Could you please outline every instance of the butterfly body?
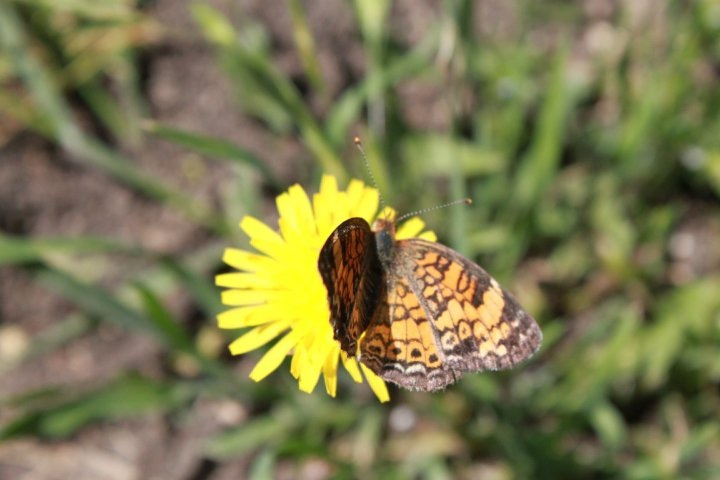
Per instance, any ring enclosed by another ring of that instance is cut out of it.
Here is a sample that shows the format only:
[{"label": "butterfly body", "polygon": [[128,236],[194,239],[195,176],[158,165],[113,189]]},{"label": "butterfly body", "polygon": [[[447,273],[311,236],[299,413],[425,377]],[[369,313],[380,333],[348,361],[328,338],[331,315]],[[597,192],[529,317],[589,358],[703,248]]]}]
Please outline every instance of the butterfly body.
[{"label": "butterfly body", "polygon": [[415,238],[395,241],[395,223],[381,218],[371,228],[363,218],[352,218],[342,223],[330,236],[321,250],[318,266],[327,290],[334,336],[346,354],[355,357],[382,378],[413,390],[432,391],[441,389],[454,382],[465,372],[510,368],[535,352],[542,341],[541,331],[531,316],[480,267],[444,245]]}]

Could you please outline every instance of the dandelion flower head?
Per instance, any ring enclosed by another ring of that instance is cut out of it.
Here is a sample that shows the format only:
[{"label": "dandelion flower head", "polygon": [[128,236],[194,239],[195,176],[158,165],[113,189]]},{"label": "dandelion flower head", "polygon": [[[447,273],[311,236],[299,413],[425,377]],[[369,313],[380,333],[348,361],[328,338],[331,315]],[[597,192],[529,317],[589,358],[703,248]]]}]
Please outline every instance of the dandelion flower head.
[{"label": "dandelion flower head", "polygon": [[[325,241],[339,224],[350,217],[360,217],[372,224],[378,210],[379,192],[358,180],[352,180],[346,190],[339,190],[335,177],[327,175],[322,178],[319,191],[310,199],[301,186],[294,185],[276,198],[279,217],[277,231],[254,217],[245,216],[239,226],[250,239],[254,252],[232,248],[225,249],[223,261],[238,271],[217,275],[216,284],[226,289],[222,292],[222,303],[232,308],[218,315],[219,328],[246,330],[228,346],[232,354],[239,355],[252,351],[270,342],[275,341],[251,371],[250,378],[258,382],[277,369],[288,355],[292,355],[289,372],[297,379],[300,391],[313,392],[322,373],[327,394],[336,395],[339,362],[356,382],[361,383],[363,375],[380,401],[388,401],[389,395],[385,383],[368,368],[342,353],[339,344],[333,338],[326,290],[317,268],[319,252]],[[434,241],[436,236],[430,231],[423,232],[424,224],[420,218],[413,217],[398,227],[396,239],[419,237]],[[377,216],[393,219],[394,211],[386,209]]]}]

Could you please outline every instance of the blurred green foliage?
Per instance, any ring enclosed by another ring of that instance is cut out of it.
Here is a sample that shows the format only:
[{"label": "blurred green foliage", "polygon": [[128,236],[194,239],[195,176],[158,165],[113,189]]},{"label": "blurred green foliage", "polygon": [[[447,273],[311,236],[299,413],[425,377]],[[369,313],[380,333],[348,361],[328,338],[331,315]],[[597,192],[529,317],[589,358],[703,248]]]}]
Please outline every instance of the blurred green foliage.
[{"label": "blurred green foliage", "polygon": [[[58,348],[105,322],[154,338],[170,358],[186,358],[198,372],[191,378],[171,369],[162,380],[125,372],[106,386],[34,392],[0,401],[19,413],[0,429],[0,437],[66,438],[91,423],[153,412],[188,412],[199,398],[233,398],[254,414],[240,424],[207,440],[206,455],[218,462],[250,455],[252,478],[272,477],[277,462],[322,458],[337,478],[473,478],[483,474],[497,478],[720,478],[720,237],[688,254],[701,266],[692,270],[671,248],[691,217],[708,229],[718,227],[720,192],[720,3],[714,0],[670,2],[640,20],[628,2],[618,2],[616,16],[589,27],[579,6],[571,2],[513,2],[516,27],[497,37],[476,31],[471,22],[479,2],[444,1],[418,44],[405,45],[397,39],[390,20],[392,1],[348,1],[366,59],[366,74],[331,99],[317,60],[317,46],[302,1],[288,0],[295,44],[309,91],[301,91],[271,59],[272,42],[264,25],[241,13],[232,20],[202,1],[191,4],[192,15],[234,88],[239,108],[277,137],[300,141],[315,168],[305,178],[311,190],[322,172],[364,178],[363,165],[347,152],[351,137],[360,129],[380,191],[402,212],[434,205],[450,199],[472,197],[473,206],[429,213],[426,219],[443,240],[479,262],[517,293],[542,326],[546,340],[538,355],[516,371],[466,376],[458,385],[435,395],[393,391],[391,405],[381,405],[344,379],[338,399],[299,393],[284,370],[257,385],[231,371],[231,363],[202,348],[200,333],[188,331],[163,303],[165,294],[179,288],[188,292],[207,319],[220,311],[211,273],[220,268],[220,249],[235,243],[238,207],[205,205],[144,172],[121,152],[151,134],[206,156],[254,170],[264,184],[278,191],[285,187],[266,162],[239,145],[152,121],[138,86],[138,53],[163,34],[132,2],[12,0],[0,3],[0,112],[141,194],[186,214],[188,220],[213,232],[204,247],[176,259],[103,238],[22,238],[0,233],[0,264],[20,266],[78,307],[78,312],[34,340],[21,362]],[[146,267],[112,290],[73,271],[72,258],[89,254],[140,257]],[[447,129],[427,131],[411,121],[401,87],[412,80],[436,91],[448,116]],[[75,111],[88,111],[103,136],[81,126]],[[309,107],[308,96],[332,100],[322,115]],[[260,216],[260,197],[240,207]],[[585,50],[573,48],[582,31]],[[242,191],[245,179],[227,179]],[[406,431],[398,417],[411,419]]]}]

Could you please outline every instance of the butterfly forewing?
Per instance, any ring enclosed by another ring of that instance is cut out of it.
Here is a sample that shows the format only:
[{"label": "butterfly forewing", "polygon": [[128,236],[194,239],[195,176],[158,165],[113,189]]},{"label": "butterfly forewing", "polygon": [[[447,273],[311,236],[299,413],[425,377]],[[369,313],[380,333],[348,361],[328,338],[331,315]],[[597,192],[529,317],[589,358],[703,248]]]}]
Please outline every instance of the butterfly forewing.
[{"label": "butterfly forewing", "polygon": [[318,263],[318,268],[328,293],[328,301],[331,315],[330,319],[334,332],[334,338],[340,342],[342,350],[351,356],[355,356],[358,338],[367,327],[380,298],[379,292],[382,287],[382,271],[376,248],[375,235],[366,221],[361,218],[352,218],[339,225],[325,243],[320,252]]}]

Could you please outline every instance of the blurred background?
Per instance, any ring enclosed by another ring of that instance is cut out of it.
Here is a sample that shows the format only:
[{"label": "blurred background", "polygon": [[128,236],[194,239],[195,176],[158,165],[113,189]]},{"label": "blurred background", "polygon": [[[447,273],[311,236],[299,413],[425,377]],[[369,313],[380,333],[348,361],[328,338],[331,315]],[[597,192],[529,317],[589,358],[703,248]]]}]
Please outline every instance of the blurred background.
[{"label": "blurred background", "polygon": [[[0,10],[0,479],[24,479],[453,478],[720,478],[720,0],[640,0],[318,1],[4,0]],[[220,260],[224,247],[249,247],[236,224],[249,213],[276,227],[275,196],[296,182],[315,192],[321,173],[334,173],[343,187],[350,178],[368,179],[351,138],[361,135],[379,188],[391,206],[406,212],[469,196],[475,202],[423,216],[442,241],[477,261],[503,283],[539,321],[546,339],[535,358],[514,371],[469,375],[444,392],[428,394],[391,390],[392,402],[380,405],[365,384],[356,386],[343,372],[337,399],[327,397],[321,383],[311,395],[299,392],[286,364],[260,384],[246,378],[262,351],[231,359],[225,347],[239,332],[218,332],[214,316],[222,309],[212,276],[224,270]]]}]

